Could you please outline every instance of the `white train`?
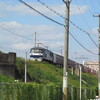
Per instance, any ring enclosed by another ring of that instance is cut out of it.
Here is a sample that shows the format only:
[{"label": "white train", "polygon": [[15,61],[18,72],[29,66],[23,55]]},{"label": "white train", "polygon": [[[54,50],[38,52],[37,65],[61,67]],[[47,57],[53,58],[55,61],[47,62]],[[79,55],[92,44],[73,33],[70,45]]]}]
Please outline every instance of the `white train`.
[{"label": "white train", "polygon": [[63,64],[63,56],[61,56],[57,54],[56,54],[49,50],[41,47],[33,47],[32,49],[31,47],[30,54],[30,59],[36,61],[34,60],[38,61],[42,61],[45,60],[51,62],[55,64],[60,65],[62,66]]}]

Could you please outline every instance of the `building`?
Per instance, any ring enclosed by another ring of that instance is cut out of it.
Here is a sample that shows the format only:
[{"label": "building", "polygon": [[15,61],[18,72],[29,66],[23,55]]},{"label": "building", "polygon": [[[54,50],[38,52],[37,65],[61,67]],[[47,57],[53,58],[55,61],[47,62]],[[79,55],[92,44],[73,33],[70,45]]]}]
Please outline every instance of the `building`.
[{"label": "building", "polygon": [[83,65],[91,69],[92,70],[96,70],[94,71],[98,72],[98,67],[99,69],[98,62],[94,61],[83,61]]}]

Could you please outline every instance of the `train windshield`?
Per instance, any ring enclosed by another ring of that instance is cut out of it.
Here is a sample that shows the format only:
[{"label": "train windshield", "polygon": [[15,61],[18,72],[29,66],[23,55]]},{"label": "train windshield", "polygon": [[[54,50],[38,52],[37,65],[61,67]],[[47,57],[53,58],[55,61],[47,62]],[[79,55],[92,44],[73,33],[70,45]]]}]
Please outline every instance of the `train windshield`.
[{"label": "train windshield", "polygon": [[35,49],[31,49],[31,53],[43,53],[44,50],[42,49],[33,48]]}]

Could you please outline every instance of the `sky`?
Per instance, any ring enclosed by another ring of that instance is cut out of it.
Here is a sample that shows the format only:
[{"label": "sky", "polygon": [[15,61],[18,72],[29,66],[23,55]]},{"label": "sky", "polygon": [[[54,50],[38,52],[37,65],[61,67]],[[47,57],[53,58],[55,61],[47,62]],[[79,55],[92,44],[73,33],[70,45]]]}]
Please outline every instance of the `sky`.
[{"label": "sky", "polygon": [[[48,49],[55,53],[59,54],[60,56],[64,51],[64,41],[65,29],[63,26],[56,23],[42,16],[33,10],[24,5],[18,0],[0,0],[0,50],[6,53],[11,52],[16,52],[18,57],[22,57],[25,58],[25,52],[28,52],[28,58],[29,56],[30,48],[34,47],[35,40],[34,38],[34,34],[36,31],[37,43],[42,43],[39,45],[43,47],[48,45]],[[100,12],[100,1],[98,0],[72,0],[70,4],[70,13],[69,32],[70,30],[69,37],[69,58],[78,62],[87,61],[98,61],[98,30],[99,24],[98,17],[93,17],[93,14],[97,16]],[[47,6],[48,7],[46,7],[36,0],[22,0],[43,14],[60,23],[64,25],[65,25],[66,6],[64,2],[61,0],[39,0],[43,3]],[[57,13],[59,13],[59,15],[56,14],[50,10],[51,9]],[[71,33],[74,37],[74,38],[70,35]]]}]

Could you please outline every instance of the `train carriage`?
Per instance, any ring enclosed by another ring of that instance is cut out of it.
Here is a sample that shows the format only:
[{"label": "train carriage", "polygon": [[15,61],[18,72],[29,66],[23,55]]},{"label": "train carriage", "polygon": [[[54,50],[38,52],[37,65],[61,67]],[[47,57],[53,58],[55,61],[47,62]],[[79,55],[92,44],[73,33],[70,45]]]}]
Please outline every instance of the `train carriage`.
[{"label": "train carriage", "polygon": [[64,60],[63,56],[57,55],[59,54],[54,54],[53,64],[54,62],[54,64],[63,66],[63,58]]}]

